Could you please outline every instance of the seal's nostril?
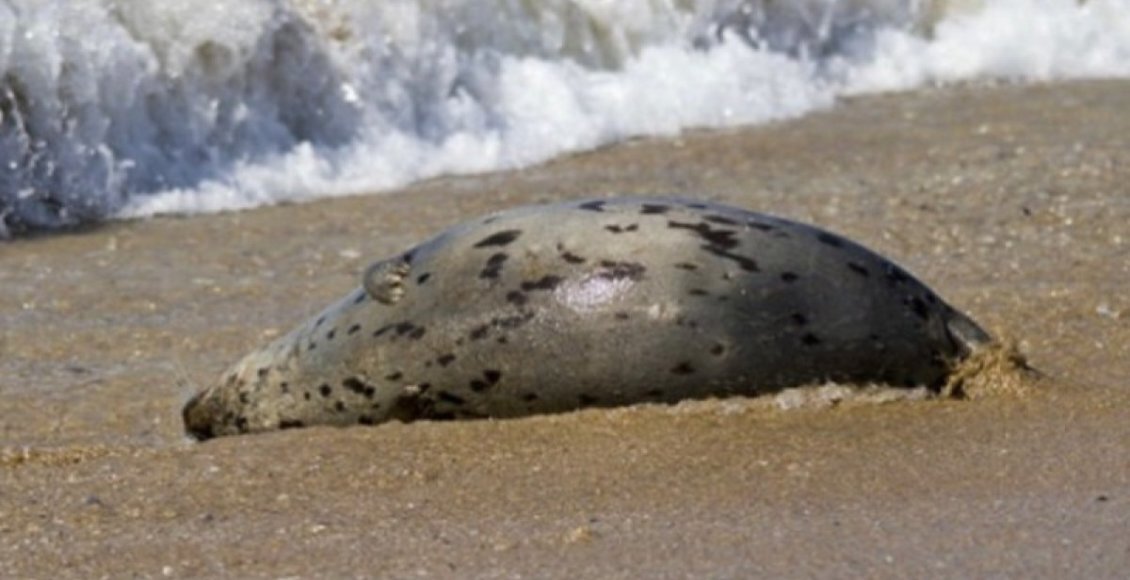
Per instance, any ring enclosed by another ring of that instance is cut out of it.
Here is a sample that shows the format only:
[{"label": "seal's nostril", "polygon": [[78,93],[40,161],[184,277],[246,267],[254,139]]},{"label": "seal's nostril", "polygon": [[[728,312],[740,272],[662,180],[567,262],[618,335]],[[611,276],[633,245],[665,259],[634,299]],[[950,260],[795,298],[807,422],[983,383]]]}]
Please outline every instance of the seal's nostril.
[{"label": "seal's nostril", "polygon": [[199,442],[214,438],[215,436],[210,426],[197,427],[199,428],[188,427],[186,430],[187,434],[194,439]]}]

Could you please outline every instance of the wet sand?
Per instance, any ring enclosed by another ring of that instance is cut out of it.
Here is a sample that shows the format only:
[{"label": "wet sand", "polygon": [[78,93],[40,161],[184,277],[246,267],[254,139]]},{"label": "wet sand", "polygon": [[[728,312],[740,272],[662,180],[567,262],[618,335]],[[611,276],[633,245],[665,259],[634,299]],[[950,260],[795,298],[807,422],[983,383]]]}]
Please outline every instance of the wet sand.
[{"label": "wet sand", "polygon": [[[1130,566],[1130,114],[1130,81],[1016,87],[969,87],[855,99],[830,111],[770,126],[627,143],[516,172],[432,181],[403,191],[223,215],[119,223],[80,233],[0,243],[0,569],[9,577],[754,577],[1123,577]],[[517,420],[306,429],[193,444],[182,437],[179,409],[190,394],[251,348],[297,323],[356,285],[365,265],[466,217],[520,203],[596,195],[683,192],[815,223],[857,239],[906,266],[955,305],[1018,346],[1046,377],[1024,391],[967,400],[904,401],[782,411],[733,401],[601,410]]]}]

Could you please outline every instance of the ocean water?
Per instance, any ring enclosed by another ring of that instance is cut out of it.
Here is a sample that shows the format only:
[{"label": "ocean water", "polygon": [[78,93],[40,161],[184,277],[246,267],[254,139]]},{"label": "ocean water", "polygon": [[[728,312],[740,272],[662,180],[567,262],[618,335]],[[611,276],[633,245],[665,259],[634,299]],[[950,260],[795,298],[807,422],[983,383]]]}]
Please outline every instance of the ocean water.
[{"label": "ocean water", "polygon": [[1130,0],[403,0],[0,0],[0,235],[125,217],[218,211],[394,188],[432,176],[518,167],[640,135],[670,135],[691,127],[727,127],[793,117],[834,105],[840,95],[911,89],[942,83],[987,79],[1023,82],[1068,78],[1130,76]]}]

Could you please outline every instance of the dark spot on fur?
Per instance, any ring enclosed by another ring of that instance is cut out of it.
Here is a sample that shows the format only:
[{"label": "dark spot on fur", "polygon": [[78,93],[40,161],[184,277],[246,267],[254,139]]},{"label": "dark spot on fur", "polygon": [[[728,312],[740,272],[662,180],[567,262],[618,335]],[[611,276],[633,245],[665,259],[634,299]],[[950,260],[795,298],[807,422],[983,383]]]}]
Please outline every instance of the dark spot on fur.
[{"label": "dark spot on fur", "polygon": [[326,333],[326,339],[329,340],[333,340],[336,335],[336,328],[332,329]]},{"label": "dark spot on fur", "polygon": [[247,432],[249,423],[247,418],[242,416],[238,416],[235,421],[235,425],[240,432]]},{"label": "dark spot on fur", "polygon": [[364,395],[366,390],[367,384],[355,377],[350,377],[342,380],[342,386],[352,392],[360,395]]},{"label": "dark spot on fur", "polygon": [[449,392],[445,391],[439,391],[437,394],[437,398],[441,401],[452,404],[461,406],[466,403],[465,399]]},{"label": "dark spot on fur", "polygon": [[417,327],[407,334],[408,338],[412,340],[418,340],[424,336],[426,332],[426,327]]},{"label": "dark spot on fur", "polygon": [[740,243],[735,238],[735,232],[731,230],[719,229],[713,229],[706,222],[693,223],[678,222],[672,220],[668,222],[668,227],[674,229],[685,229],[693,232],[708,243],[709,246],[724,250],[728,250],[735,247]]},{"label": "dark spot on fur", "polygon": [[605,210],[603,208],[606,202],[599,200],[595,200],[579,204],[577,207],[582,210],[598,212],[602,212]]},{"label": "dark spot on fur", "polygon": [[327,384],[322,384],[319,388],[320,394],[324,397],[329,397],[332,393],[332,387]]},{"label": "dark spot on fur", "polygon": [[279,384],[280,390],[283,393],[289,393],[289,383],[284,381]]},{"label": "dark spot on fur", "polygon": [[604,260],[600,262],[601,270],[596,273],[597,277],[610,280],[630,279],[636,281],[642,280],[646,268],[643,264],[631,262],[617,262],[608,260]]},{"label": "dark spot on fur", "polygon": [[352,392],[370,399],[375,395],[376,391],[375,387],[364,382],[355,377],[350,377],[342,381],[343,387]]},{"label": "dark spot on fur", "polygon": [[521,235],[521,230],[505,230],[491,235],[477,242],[473,247],[478,248],[482,248],[494,246],[505,246],[511,243]]},{"label": "dark spot on fur", "polygon": [[714,214],[710,215],[707,215],[703,217],[704,220],[711,223],[734,226],[735,225],[739,225],[739,222],[735,220],[728,217]]},{"label": "dark spot on fur", "polygon": [[523,325],[534,317],[534,312],[525,312],[518,315],[503,317],[496,317],[491,320],[490,324],[498,328],[509,329],[517,328]]},{"label": "dark spot on fur", "polygon": [[521,396],[521,399],[525,402],[531,402],[536,400],[539,398],[537,394],[533,393],[526,393]]},{"label": "dark spot on fur", "polygon": [[320,316],[316,321],[314,327],[316,328],[323,324],[325,320],[325,316]]},{"label": "dark spot on fur", "polygon": [[496,384],[500,379],[502,375],[501,371],[493,369],[487,369],[483,371],[483,376],[490,385]]},{"label": "dark spot on fur", "polygon": [[491,325],[485,324],[473,328],[469,334],[470,340],[479,340],[485,338],[489,331]]},{"label": "dark spot on fur", "polygon": [[353,324],[348,330],[347,334],[352,335],[357,333],[361,329],[361,325],[359,324]]},{"label": "dark spot on fur", "polygon": [[599,399],[597,397],[587,394],[581,393],[578,398],[581,407],[587,407],[597,403]]},{"label": "dark spot on fur", "polygon": [[693,288],[688,291],[688,295],[697,296],[705,296],[709,295],[708,291],[700,288]]},{"label": "dark spot on fur", "polygon": [[355,305],[359,304],[365,301],[367,296],[366,292],[362,292],[354,299],[353,304]]},{"label": "dark spot on fur", "polygon": [[303,396],[304,400],[308,401],[311,400],[311,393],[308,391],[304,391]]},{"label": "dark spot on fur", "polygon": [[647,215],[664,214],[670,211],[671,207],[667,205],[655,204],[642,204],[640,214]]},{"label": "dark spot on fur", "polygon": [[506,336],[499,336],[495,341],[499,344],[508,344],[509,340]]},{"label": "dark spot on fur", "polygon": [[833,234],[826,232],[820,232],[817,236],[818,241],[827,245],[838,248],[843,247],[844,242],[842,238]]},{"label": "dark spot on fur", "polygon": [[411,265],[413,261],[415,256],[416,248],[412,248],[414,249],[408,251],[402,255],[401,260],[406,264]]},{"label": "dark spot on fur", "polygon": [[393,324],[389,324],[382,327],[374,331],[372,335],[374,338],[378,338],[385,334],[397,326]]},{"label": "dark spot on fur", "polygon": [[245,405],[249,403],[249,393],[245,392],[239,392],[238,396],[240,403]]},{"label": "dark spot on fur", "polygon": [[910,277],[906,272],[896,265],[889,263],[885,265],[885,274],[889,282],[893,285],[903,284],[909,281]]},{"label": "dark spot on fur", "polygon": [[618,311],[614,313],[614,317],[619,320],[628,320],[630,317],[629,313],[624,311]]},{"label": "dark spot on fur", "polygon": [[344,402],[339,400],[335,402],[334,407],[337,412],[344,412],[346,408]]},{"label": "dark spot on fur", "polygon": [[698,269],[698,267],[696,264],[684,262],[673,264],[676,268],[688,271],[694,271]]},{"label": "dark spot on fur", "polygon": [[653,398],[662,398],[664,395],[664,391],[661,389],[655,388],[657,389],[651,389],[645,392],[645,396]]},{"label": "dark spot on fur", "polygon": [[562,259],[568,263],[573,264],[577,264],[584,263],[586,259],[577,255],[567,251],[564,251],[560,254]]},{"label": "dark spot on fur", "polygon": [[638,224],[633,223],[626,226],[614,225],[616,224],[605,226],[605,229],[615,234],[630,232],[634,232],[638,230]]},{"label": "dark spot on fur", "polygon": [[375,421],[373,417],[369,415],[362,415],[358,417],[358,424],[370,426],[374,425]]},{"label": "dark spot on fur", "polygon": [[427,282],[431,278],[431,273],[424,273],[420,275],[416,278],[417,284],[421,285]]},{"label": "dark spot on fur", "polygon": [[499,276],[505,261],[509,258],[508,254],[499,252],[494,254],[488,258],[486,264],[479,275],[479,279],[497,279]]},{"label": "dark spot on fur", "polygon": [[745,223],[749,228],[754,229],[765,232],[773,230],[774,226],[760,222],[750,220]]},{"label": "dark spot on fur", "polygon": [[703,210],[707,208],[707,204],[701,203],[687,203],[685,206],[692,209]]},{"label": "dark spot on fur", "polygon": [[417,328],[413,323],[406,321],[395,324],[394,328],[399,336],[403,336],[411,332]]},{"label": "dark spot on fur", "polygon": [[819,337],[812,333],[806,333],[801,337],[801,341],[804,345],[809,346],[814,346],[819,344],[822,342]]},{"label": "dark spot on fur", "polygon": [[683,361],[670,369],[671,374],[683,375],[693,374],[695,370],[689,361]]},{"label": "dark spot on fur", "polygon": [[799,277],[797,273],[791,272],[783,272],[780,276],[781,280],[787,283],[791,283],[796,281]]},{"label": "dark spot on fur", "polygon": [[280,420],[278,427],[281,430],[297,428],[301,428],[304,427],[304,423],[299,420]]},{"label": "dark spot on fur", "polygon": [[419,419],[432,417],[434,414],[433,404],[430,400],[426,400],[413,393],[402,393],[392,403],[388,415],[391,418],[402,422],[409,423]]},{"label": "dark spot on fur", "polygon": [[864,277],[869,277],[870,273],[868,269],[864,266],[858,263],[854,262],[848,262],[848,267],[854,272]]},{"label": "dark spot on fur", "polygon": [[260,379],[262,379],[266,377],[269,372],[270,368],[261,368],[257,370],[257,374]]},{"label": "dark spot on fur", "polygon": [[562,282],[562,278],[554,275],[547,275],[536,281],[525,281],[521,283],[521,289],[526,292],[535,291],[551,290],[553,289]]},{"label": "dark spot on fur", "polygon": [[790,317],[790,321],[794,324],[798,326],[804,326],[808,324],[808,318],[804,314],[800,313],[793,313]]},{"label": "dark spot on fur", "polygon": [[507,293],[506,297],[507,301],[515,305],[520,306],[524,305],[528,302],[528,298],[525,293],[515,290]]},{"label": "dark spot on fur", "polygon": [[456,356],[453,354],[446,354],[437,358],[436,361],[441,366],[445,367],[455,360],[456,360]]},{"label": "dark spot on fur", "polygon": [[909,297],[905,302],[918,317],[924,320],[928,320],[929,309],[923,300],[917,297]]},{"label": "dark spot on fur", "polygon": [[720,343],[716,343],[710,348],[710,353],[715,356],[722,356],[726,352],[726,348],[724,344]]},{"label": "dark spot on fur", "polygon": [[704,250],[718,256],[736,262],[744,270],[750,272],[759,272],[760,269],[756,260],[748,257],[732,253],[717,246],[709,245],[703,247]]},{"label": "dark spot on fur", "polygon": [[473,392],[480,393],[487,389],[487,383],[481,380],[477,379],[472,379],[469,383],[469,387]]}]

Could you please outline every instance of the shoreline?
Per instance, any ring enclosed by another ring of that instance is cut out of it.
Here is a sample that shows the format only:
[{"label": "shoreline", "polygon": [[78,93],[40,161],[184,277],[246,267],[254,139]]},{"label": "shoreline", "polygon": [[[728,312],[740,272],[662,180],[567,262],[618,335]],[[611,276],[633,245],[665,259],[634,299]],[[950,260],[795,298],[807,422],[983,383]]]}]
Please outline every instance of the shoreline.
[{"label": "shoreline", "polygon": [[[0,527],[0,566],[16,576],[308,576],[379,575],[588,577],[1005,575],[1117,577],[1130,563],[1125,521],[1130,509],[1130,295],[1130,117],[1130,81],[1090,81],[1020,86],[969,86],[849,99],[830,110],[771,125],[633,141],[511,172],[435,179],[394,192],[212,215],[119,222],[81,232],[16,239],[0,245]],[[1030,391],[965,401],[906,401],[779,412],[711,400],[667,408],[649,405],[524,419],[290,431],[191,444],[182,437],[179,406],[244,352],[285,331],[355,286],[365,266],[464,219],[513,205],[597,195],[700,192],[710,199],[820,225],[858,241],[902,265],[999,337],[1013,340],[1047,379]]]}]

